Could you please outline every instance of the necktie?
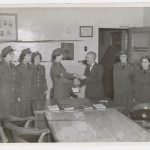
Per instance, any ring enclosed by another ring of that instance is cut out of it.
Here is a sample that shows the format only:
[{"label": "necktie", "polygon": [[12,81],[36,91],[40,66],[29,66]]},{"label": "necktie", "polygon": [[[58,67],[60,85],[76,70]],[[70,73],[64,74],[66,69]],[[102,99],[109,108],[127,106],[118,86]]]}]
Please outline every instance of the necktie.
[{"label": "necktie", "polygon": [[123,62],[122,67],[123,70],[125,66],[125,65]]},{"label": "necktie", "polygon": [[39,72],[39,68],[37,64],[37,69]]},{"label": "necktie", "polygon": [[89,69],[91,72],[92,66],[92,65],[89,65]]}]

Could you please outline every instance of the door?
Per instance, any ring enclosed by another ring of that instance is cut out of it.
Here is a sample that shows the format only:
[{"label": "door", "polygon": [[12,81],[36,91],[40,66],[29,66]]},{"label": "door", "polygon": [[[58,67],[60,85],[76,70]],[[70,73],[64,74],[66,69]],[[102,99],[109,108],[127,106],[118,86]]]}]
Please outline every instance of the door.
[{"label": "door", "polygon": [[103,83],[104,93],[105,97],[112,99],[113,99],[113,66],[116,61],[118,61],[118,57],[117,57],[120,50],[126,50],[127,48],[127,47],[125,42],[128,34],[128,30],[126,29],[99,29],[99,63],[101,63],[103,67]]}]

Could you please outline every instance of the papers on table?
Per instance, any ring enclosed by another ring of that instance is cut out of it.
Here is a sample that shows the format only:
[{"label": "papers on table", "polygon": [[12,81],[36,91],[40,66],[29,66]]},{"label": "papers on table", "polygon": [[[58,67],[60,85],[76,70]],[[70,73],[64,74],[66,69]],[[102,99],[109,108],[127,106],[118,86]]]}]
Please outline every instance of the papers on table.
[{"label": "papers on table", "polygon": [[51,111],[59,111],[59,109],[58,105],[51,105],[53,106],[48,106],[48,109]]},{"label": "papers on table", "polygon": [[84,107],[84,110],[87,111],[93,111],[93,107]]},{"label": "papers on table", "polygon": [[74,108],[75,107],[67,107],[63,109],[65,110],[63,111],[68,112],[73,112]]},{"label": "papers on table", "polygon": [[93,107],[97,109],[106,109],[106,106],[102,104],[93,104]]},{"label": "papers on table", "polygon": [[108,101],[109,100],[99,100],[100,103],[106,103],[107,105]]},{"label": "papers on table", "polygon": [[[94,109],[98,109],[102,110],[106,109],[106,106],[102,104],[93,104],[93,106],[87,106],[83,107],[83,110],[86,111],[93,111],[93,107]],[[53,106],[48,106],[49,111],[55,112],[59,112],[59,108],[58,105],[51,105]],[[72,106],[68,107],[64,107],[64,111],[67,112],[73,112],[74,111],[74,107],[70,107]]]},{"label": "papers on table", "polygon": [[79,88],[72,88],[73,93],[79,93],[80,92]]}]

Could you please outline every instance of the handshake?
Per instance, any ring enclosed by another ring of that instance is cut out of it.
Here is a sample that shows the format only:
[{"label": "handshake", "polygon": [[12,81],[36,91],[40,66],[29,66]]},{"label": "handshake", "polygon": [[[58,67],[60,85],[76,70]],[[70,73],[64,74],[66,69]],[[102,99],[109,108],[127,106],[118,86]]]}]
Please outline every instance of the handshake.
[{"label": "handshake", "polygon": [[73,73],[74,78],[82,80],[87,78],[86,77],[85,75],[82,75],[74,73],[74,75]]},{"label": "handshake", "polygon": [[80,80],[86,79],[86,76],[84,75],[77,74],[73,74],[73,75],[75,79],[74,80],[74,84],[77,86],[81,85],[80,84]]}]

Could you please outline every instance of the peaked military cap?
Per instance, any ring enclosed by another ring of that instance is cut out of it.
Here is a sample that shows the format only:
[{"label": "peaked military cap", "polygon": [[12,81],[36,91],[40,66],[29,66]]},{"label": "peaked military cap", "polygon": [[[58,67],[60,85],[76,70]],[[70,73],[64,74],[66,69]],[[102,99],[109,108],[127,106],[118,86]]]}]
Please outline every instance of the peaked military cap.
[{"label": "peaked military cap", "polygon": [[52,53],[53,57],[55,55],[59,55],[63,53],[63,50],[60,48],[55,49]]},{"label": "peaked military cap", "polygon": [[32,53],[30,49],[31,48],[25,48],[27,49],[23,49],[21,53],[22,54],[31,54]]},{"label": "peaked military cap", "polygon": [[3,48],[1,54],[2,57],[4,57],[8,54],[14,51],[16,51],[10,46],[6,46],[8,47]]}]

